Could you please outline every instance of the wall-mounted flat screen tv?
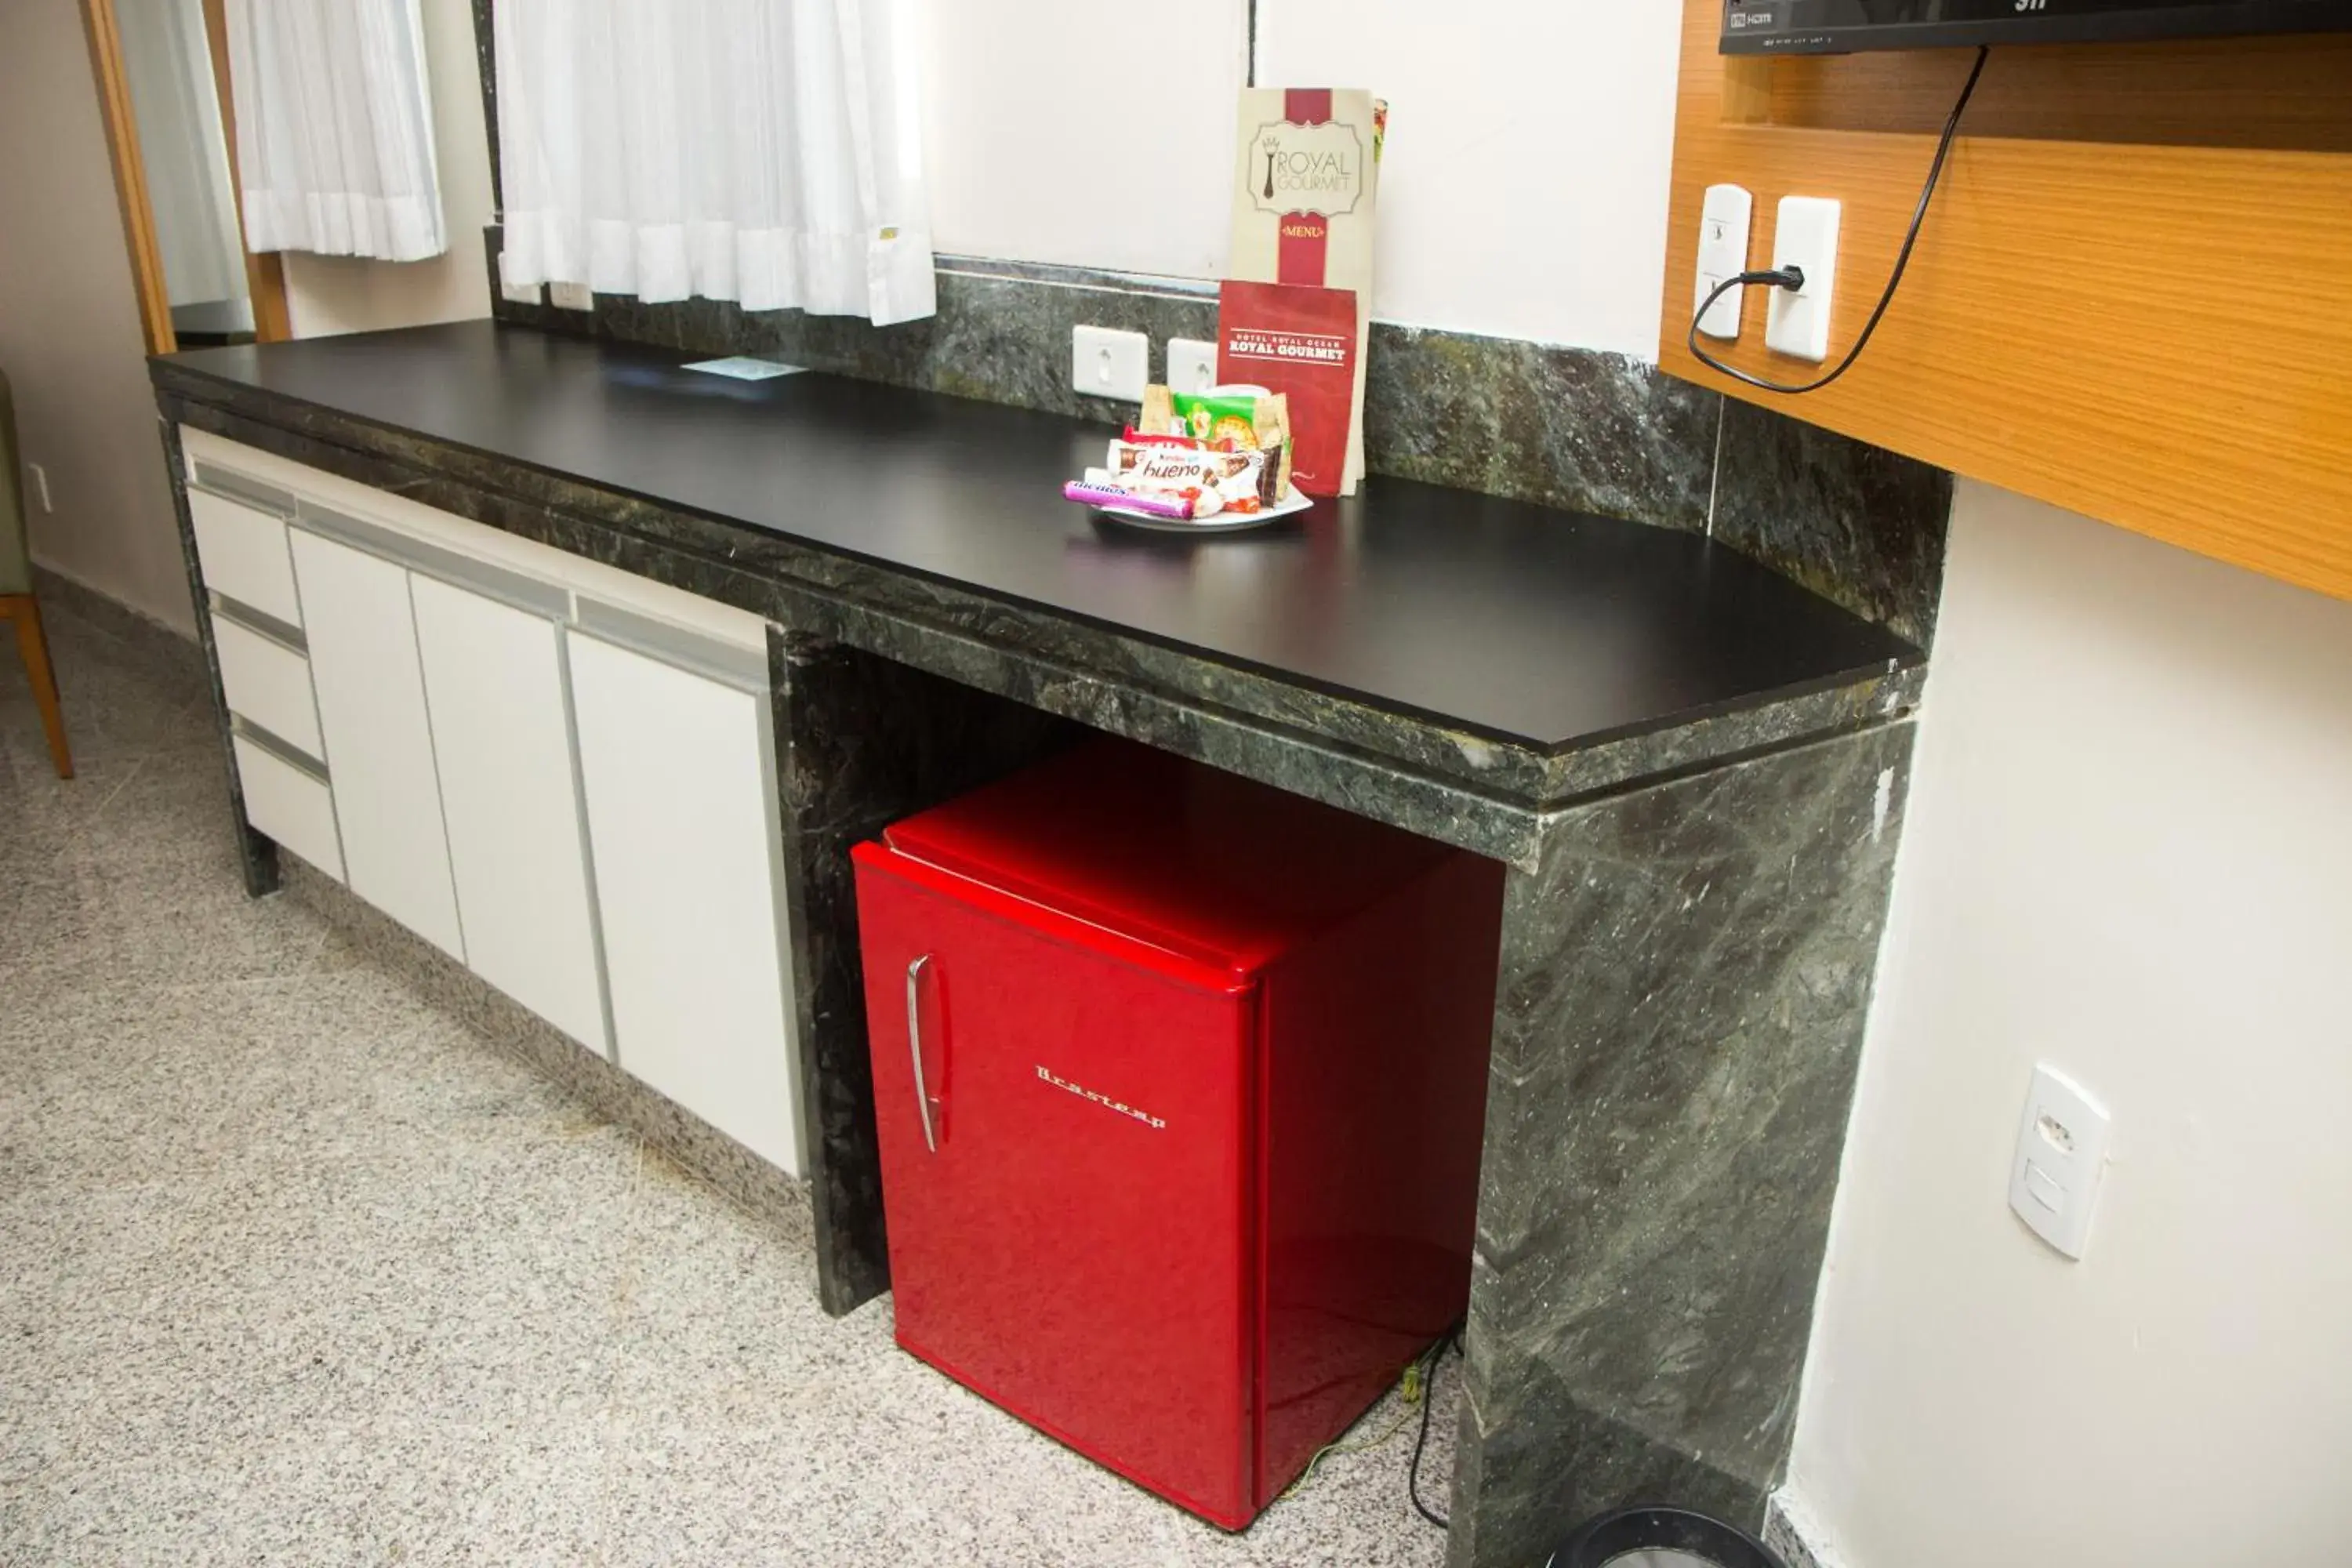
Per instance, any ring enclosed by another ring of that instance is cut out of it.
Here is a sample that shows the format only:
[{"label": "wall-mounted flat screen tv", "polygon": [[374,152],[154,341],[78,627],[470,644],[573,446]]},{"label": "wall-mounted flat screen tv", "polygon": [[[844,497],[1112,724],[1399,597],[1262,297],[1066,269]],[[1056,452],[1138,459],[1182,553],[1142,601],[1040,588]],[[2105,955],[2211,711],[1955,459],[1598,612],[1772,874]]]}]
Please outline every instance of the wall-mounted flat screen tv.
[{"label": "wall-mounted flat screen tv", "polygon": [[2352,0],[1724,0],[1723,53],[1834,53],[1961,46],[2137,40],[2263,34],[2352,31]]}]

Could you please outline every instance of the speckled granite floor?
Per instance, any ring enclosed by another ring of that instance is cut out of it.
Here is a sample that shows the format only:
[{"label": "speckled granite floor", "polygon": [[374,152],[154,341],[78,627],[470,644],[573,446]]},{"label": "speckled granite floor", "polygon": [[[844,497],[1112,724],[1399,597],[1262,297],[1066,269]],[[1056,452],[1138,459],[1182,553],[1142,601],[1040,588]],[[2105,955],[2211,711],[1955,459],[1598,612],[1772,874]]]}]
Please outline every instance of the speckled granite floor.
[{"label": "speckled granite floor", "polygon": [[[1330,1458],[1305,1491],[1229,1538],[1082,1460],[894,1350],[887,1298],[838,1322],[816,1310],[806,1238],[767,1230],[439,1014],[295,904],[243,898],[226,831],[223,773],[194,659],[60,605],[51,626],[80,777],[52,777],[20,669],[0,652],[0,1563],[1437,1563],[1444,1538],[1412,1514],[1403,1491],[1411,1427],[1368,1454]],[[1452,1368],[1444,1375],[1423,1495],[1443,1498],[1451,1463]],[[1391,1395],[1352,1436],[1377,1436],[1401,1410]]]}]

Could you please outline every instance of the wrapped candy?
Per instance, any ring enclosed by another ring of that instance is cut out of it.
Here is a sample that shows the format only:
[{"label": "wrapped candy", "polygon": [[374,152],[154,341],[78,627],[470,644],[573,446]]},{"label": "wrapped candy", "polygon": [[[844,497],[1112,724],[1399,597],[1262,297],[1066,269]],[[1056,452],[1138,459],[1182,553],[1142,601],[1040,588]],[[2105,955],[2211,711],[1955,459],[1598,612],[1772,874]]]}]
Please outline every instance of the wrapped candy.
[{"label": "wrapped candy", "polygon": [[1223,500],[1213,490],[1144,490],[1094,478],[1103,470],[1089,470],[1089,479],[1065,484],[1065,499],[1098,507],[1118,507],[1174,520],[1191,521],[1212,516],[1223,510]]},{"label": "wrapped candy", "polygon": [[1276,504],[1290,494],[1292,442],[1286,396],[1255,386],[1235,385],[1213,387],[1195,394],[1181,394],[1162,385],[1148,386],[1136,435],[1142,439],[1186,437],[1212,449],[1253,450],[1266,453],[1269,459],[1260,478],[1260,500],[1265,505]]}]

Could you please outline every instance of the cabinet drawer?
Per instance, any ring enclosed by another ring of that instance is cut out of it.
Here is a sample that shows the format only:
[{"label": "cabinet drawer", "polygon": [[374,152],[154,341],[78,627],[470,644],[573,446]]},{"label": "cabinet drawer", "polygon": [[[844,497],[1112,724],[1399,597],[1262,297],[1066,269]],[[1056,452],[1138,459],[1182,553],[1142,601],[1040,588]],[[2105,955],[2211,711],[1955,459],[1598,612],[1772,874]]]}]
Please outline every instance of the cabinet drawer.
[{"label": "cabinet drawer", "polygon": [[314,760],[324,761],[308,659],[300,653],[217,614],[212,619],[226,703],[231,712],[244,717]]},{"label": "cabinet drawer", "polygon": [[284,520],[220,496],[191,488],[188,497],[198,556],[206,586],[220,595],[249,605],[289,625],[302,625]]},{"label": "cabinet drawer", "polygon": [[267,751],[241,734],[231,738],[248,820],[254,827],[339,881],[344,875],[332,800],[328,784]]}]

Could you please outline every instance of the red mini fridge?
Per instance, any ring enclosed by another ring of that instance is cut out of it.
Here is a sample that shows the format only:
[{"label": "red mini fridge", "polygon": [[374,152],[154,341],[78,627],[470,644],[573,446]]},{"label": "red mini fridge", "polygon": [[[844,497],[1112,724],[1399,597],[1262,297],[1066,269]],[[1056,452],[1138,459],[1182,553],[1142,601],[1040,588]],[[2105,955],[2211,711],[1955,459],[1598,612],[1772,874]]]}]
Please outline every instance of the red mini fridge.
[{"label": "red mini fridge", "polygon": [[1143,748],[1102,741],[905,821],[854,851],[898,1342],[906,1349],[1097,1461],[1228,1529],[1243,1529],[1465,1308],[1497,957],[1502,866]]}]

